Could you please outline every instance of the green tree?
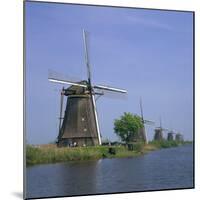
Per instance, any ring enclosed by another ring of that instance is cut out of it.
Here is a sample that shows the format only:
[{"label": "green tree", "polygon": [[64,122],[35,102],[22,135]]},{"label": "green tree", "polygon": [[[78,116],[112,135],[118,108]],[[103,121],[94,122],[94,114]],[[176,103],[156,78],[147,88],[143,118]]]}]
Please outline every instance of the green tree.
[{"label": "green tree", "polygon": [[132,138],[138,138],[138,133],[139,129],[143,127],[143,124],[140,117],[138,115],[134,115],[130,113],[126,113],[125,111],[124,115],[121,116],[120,119],[115,119],[114,124],[114,130],[117,135],[121,138],[121,140],[127,143],[131,142],[132,140]]}]

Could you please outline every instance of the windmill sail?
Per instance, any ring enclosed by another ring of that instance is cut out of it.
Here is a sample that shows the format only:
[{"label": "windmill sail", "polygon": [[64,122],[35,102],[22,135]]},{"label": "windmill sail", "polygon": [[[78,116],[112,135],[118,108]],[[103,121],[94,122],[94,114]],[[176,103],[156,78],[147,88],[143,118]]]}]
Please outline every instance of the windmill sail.
[{"label": "windmill sail", "polygon": [[140,96],[140,107],[141,117],[143,125],[143,127],[140,131],[140,135],[141,134],[144,141],[144,142],[148,144],[148,141],[147,132],[145,128],[146,123],[148,125],[154,125],[154,122],[149,120],[144,119],[143,108],[142,103],[142,99]]},{"label": "windmill sail", "polygon": [[153,121],[144,119],[144,123],[148,125],[154,125],[155,123]]},{"label": "windmill sail", "polygon": [[96,105],[95,99],[93,94],[92,96],[92,100],[93,106],[94,110],[93,108],[94,112],[96,125],[97,132],[98,136],[99,144],[100,146],[102,144],[101,139],[100,131],[98,119]]},{"label": "windmill sail", "polygon": [[87,34],[88,34],[84,29],[83,31],[83,35],[84,47],[85,55],[85,59],[87,70],[88,82],[90,86],[91,84],[91,72],[89,59],[88,50],[88,39]]},{"label": "windmill sail", "polygon": [[94,89],[98,89],[104,91],[102,90],[115,92],[122,93],[127,93],[127,91],[123,89],[116,88],[108,86],[99,85],[95,85],[94,88]]},{"label": "windmill sail", "polygon": [[65,76],[62,75],[57,72],[53,71],[54,70],[49,70],[48,73],[48,80],[51,82],[63,84],[73,85],[82,87],[87,88],[87,84],[83,83],[85,84],[81,83],[82,82],[78,79],[73,77],[74,78],[65,75]]},{"label": "windmill sail", "polygon": [[144,122],[143,109],[142,106],[142,99],[140,97],[140,105],[141,117],[144,124]]},{"label": "windmill sail", "polygon": [[63,117],[62,119],[63,108],[63,104],[64,92],[64,86],[61,92],[60,106],[60,111],[59,124],[59,132],[61,128],[62,121]]},{"label": "windmill sail", "polygon": [[63,84],[67,84],[71,85],[78,86],[86,88],[89,87],[85,84],[79,83],[78,82],[74,82],[66,80],[61,79],[49,78],[47,79],[51,82],[53,82]]},{"label": "windmill sail", "polygon": [[67,80],[73,82],[80,82],[82,79],[80,77],[76,77],[71,75],[62,73],[51,69],[48,69],[48,78],[52,78],[57,79]]},{"label": "windmill sail", "polygon": [[140,129],[142,130],[139,130],[140,134],[142,137],[145,143],[148,144],[148,140],[147,135],[145,128],[145,125],[143,113],[142,103],[142,99],[140,97],[140,105],[141,117],[143,125],[144,126]]},{"label": "windmill sail", "polygon": [[99,145],[101,145],[101,139],[99,125],[97,113],[95,98],[94,95],[96,94],[93,92],[93,88],[91,82],[91,69],[89,60],[88,47],[88,34],[84,29],[83,32],[83,38],[84,44],[85,60],[87,69],[88,83],[89,87],[88,87],[90,94],[90,96],[92,104],[94,115],[95,117],[96,129],[98,136]]},{"label": "windmill sail", "polygon": [[155,124],[152,120],[148,120],[144,119],[143,110],[142,99],[140,96],[140,107],[141,117],[144,124],[150,125],[154,125]]}]

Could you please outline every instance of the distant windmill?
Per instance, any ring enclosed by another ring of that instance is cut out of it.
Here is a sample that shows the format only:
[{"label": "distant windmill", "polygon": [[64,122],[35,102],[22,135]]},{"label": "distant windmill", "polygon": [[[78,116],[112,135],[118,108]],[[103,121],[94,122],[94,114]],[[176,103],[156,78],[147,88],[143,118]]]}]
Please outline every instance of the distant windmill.
[{"label": "distant windmill", "polygon": [[[57,142],[58,146],[78,146],[101,145],[101,138],[96,107],[95,96],[104,95],[104,91],[109,91],[119,93],[127,93],[127,91],[125,90],[107,86],[99,85],[93,85],[91,81],[91,74],[88,50],[87,38],[87,34],[84,29],[83,32],[84,47],[85,55],[85,59],[87,70],[87,80],[83,80],[78,82],[70,80],[60,79],[51,75],[48,77],[49,81],[57,83],[66,84],[72,85],[66,89],[64,87],[61,92],[60,113],[59,129],[58,140]],[[67,101],[65,112],[63,118],[63,100],[64,96],[68,96]]]},{"label": "distant windmill", "polygon": [[168,131],[167,136],[167,140],[169,141],[173,141],[175,139],[174,136],[176,134],[175,130],[172,129]]},{"label": "distant windmill", "polygon": [[184,140],[183,135],[181,133],[177,133],[175,137],[175,140],[179,142],[185,141]]},{"label": "distant windmill", "polygon": [[168,131],[168,129],[164,129],[162,126],[161,116],[160,118],[160,126],[155,128],[155,132],[154,139],[155,140],[159,141],[164,139],[163,135],[163,131]]},{"label": "distant windmill", "polygon": [[140,135],[142,140],[147,144],[148,144],[148,140],[147,133],[145,129],[145,124],[150,125],[154,125],[154,122],[149,120],[144,119],[143,110],[142,102],[142,98],[140,98],[140,105],[141,117],[143,125],[143,129],[142,127],[139,131],[139,135]]},{"label": "distant windmill", "polygon": [[167,138],[168,141],[173,141],[174,139],[174,135],[177,133],[173,132],[175,131],[171,129],[168,133]]}]

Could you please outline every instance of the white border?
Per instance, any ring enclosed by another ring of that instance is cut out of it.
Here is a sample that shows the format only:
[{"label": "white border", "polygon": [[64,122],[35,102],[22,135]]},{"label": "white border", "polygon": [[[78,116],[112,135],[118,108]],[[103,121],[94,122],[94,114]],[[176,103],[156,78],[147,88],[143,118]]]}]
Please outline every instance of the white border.
[{"label": "white border", "polygon": [[[1,190],[0,195],[1,199],[19,199],[23,189],[22,185],[23,179],[22,163],[23,159],[23,141],[22,143],[23,131],[23,78],[23,0],[7,0],[1,2],[0,13],[0,22],[1,26],[0,37],[1,58],[0,59],[1,64],[0,93],[1,91],[0,107],[1,137],[0,148],[1,167],[0,172]],[[138,200],[145,199],[163,200],[176,199],[197,199],[200,194],[200,175],[199,171],[200,159],[199,151],[200,147],[200,137],[198,132],[200,129],[197,119],[199,119],[199,106],[197,102],[200,102],[200,94],[197,90],[198,85],[200,85],[199,70],[198,66],[200,65],[199,56],[200,15],[200,0],[169,0],[165,1],[161,0],[84,0],[73,0],[69,1],[63,0],[54,0],[54,2],[68,2],[75,3],[107,5],[131,7],[152,8],[164,9],[183,10],[190,10],[195,11],[195,22],[196,33],[195,44],[196,50],[195,54],[196,60],[195,67],[196,65],[195,81],[196,79],[196,133],[195,137],[196,143],[195,149],[196,189],[192,190],[177,190],[173,191],[151,192],[136,193],[122,194],[78,197],[58,198],[61,199],[83,199],[87,200],[108,199],[132,199],[134,198]]]}]

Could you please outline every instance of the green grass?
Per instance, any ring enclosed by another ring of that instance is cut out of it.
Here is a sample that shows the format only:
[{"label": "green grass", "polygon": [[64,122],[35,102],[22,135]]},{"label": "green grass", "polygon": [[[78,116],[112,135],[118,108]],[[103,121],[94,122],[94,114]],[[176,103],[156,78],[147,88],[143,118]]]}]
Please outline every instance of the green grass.
[{"label": "green grass", "polygon": [[185,142],[171,141],[161,140],[163,141],[153,141],[149,143],[152,145],[153,145],[159,149],[162,148],[164,148],[177,147],[177,146],[185,144]]},{"label": "green grass", "polygon": [[121,146],[111,146],[115,150],[115,154],[113,154],[109,153],[109,150],[110,146],[103,146],[83,147],[74,147],[76,148],[65,147],[59,148],[55,145],[42,145],[38,147],[30,146],[32,145],[27,145],[26,150],[26,160],[27,166],[38,164],[57,163],[59,162],[74,161],[91,160],[103,158],[112,158],[131,157],[135,156],[140,155],[143,153],[147,153],[147,152],[162,148],[166,148],[175,147],[186,143],[187,142],[182,143],[174,141],[164,141],[156,142],[158,141],[154,141],[147,144],[149,145],[144,145],[143,143],[139,143],[133,144],[134,146],[133,150],[129,151],[127,147]]},{"label": "green grass", "polygon": [[36,147],[29,145],[27,145],[26,150],[26,161],[27,165],[41,164],[46,163],[51,163],[80,160],[90,160],[104,158],[125,157],[133,156],[137,154],[139,154],[135,151],[128,151],[125,147],[119,146],[111,147],[114,148],[116,153],[114,154],[110,154],[109,151],[109,146],[105,146],[85,147],[79,147],[71,148],[67,147],[57,148],[57,147],[53,145],[49,147]]}]

